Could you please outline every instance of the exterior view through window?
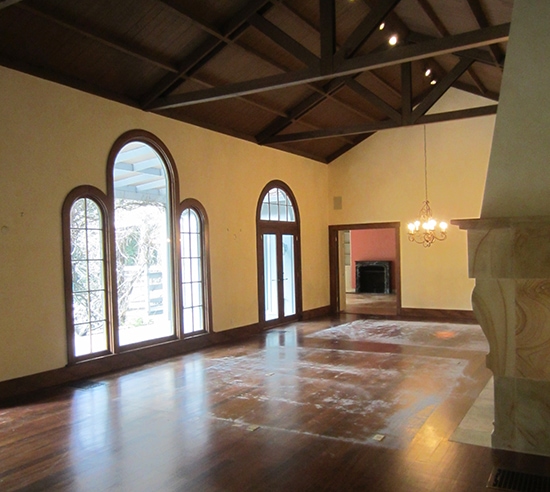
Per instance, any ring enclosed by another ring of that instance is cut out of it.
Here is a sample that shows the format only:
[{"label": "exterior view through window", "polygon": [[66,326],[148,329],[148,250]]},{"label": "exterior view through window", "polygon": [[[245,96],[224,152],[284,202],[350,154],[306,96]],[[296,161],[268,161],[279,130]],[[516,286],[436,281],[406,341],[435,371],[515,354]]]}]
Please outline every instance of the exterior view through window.
[{"label": "exterior view through window", "polygon": [[202,253],[202,227],[200,217],[196,210],[188,208],[182,212],[180,220],[180,231],[182,274],[182,296],[183,318],[183,326],[185,334],[199,332],[204,330],[204,290],[203,273],[204,271]]},{"label": "exterior view through window", "polygon": [[273,186],[266,190],[260,204],[258,230],[261,240],[261,270],[263,297],[261,304],[263,308],[262,317],[264,322],[275,322],[290,318],[297,314],[297,278],[296,247],[299,237],[299,226],[293,201],[286,190],[278,186]]},{"label": "exterior view through window", "polygon": [[114,145],[109,158],[108,195],[93,186],[81,185],[70,192],[63,205],[64,251],[68,359],[71,363],[158,343],[208,332],[210,325],[210,291],[208,286],[207,217],[202,205],[194,199],[187,199],[178,205],[176,171],[168,151],[158,139],[147,132],[133,131],[121,136]]},{"label": "exterior view through window", "polygon": [[168,336],[174,335],[173,306],[171,301],[172,275],[170,229],[170,201],[167,174],[163,161],[153,147],[141,142],[130,142],[121,149],[116,158],[113,170],[115,209],[116,279],[117,291],[119,343],[125,345]]},{"label": "exterior view through window", "polygon": [[106,303],[106,292],[103,229],[103,216],[100,208],[91,198],[79,198],[72,206],[70,212],[70,256],[72,276],[72,289],[73,325],[75,334],[74,341],[74,353],[77,357],[108,350]]}]

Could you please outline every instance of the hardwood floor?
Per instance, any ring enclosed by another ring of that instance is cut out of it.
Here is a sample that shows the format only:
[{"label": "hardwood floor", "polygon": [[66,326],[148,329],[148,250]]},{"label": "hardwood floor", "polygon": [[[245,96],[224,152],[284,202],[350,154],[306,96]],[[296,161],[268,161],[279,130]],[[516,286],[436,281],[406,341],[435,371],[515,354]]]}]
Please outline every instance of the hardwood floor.
[{"label": "hardwood floor", "polygon": [[47,393],[0,404],[0,490],[135,491],[375,491],[379,492],[484,491],[495,461],[507,458],[547,467],[548,460],[497,454],[488,448],[452,442],[448,440],[490,377],[483,352],[461,348],[449,337],[449,348],[437,350],[415,339],[415,344],[385,343],[321,336],[321,330],[358,319],[351,314],[335,318],[297,323],[269,331],[240,344],[215,347],[119,373],[52,390]]},{"label": "hardwood floor", "polygon": [[346,293],[346,306],[344,311],[349,314],[376,315],[396,315],[397,311],[397,300],[395,294],[381,294],[359,293]]}]

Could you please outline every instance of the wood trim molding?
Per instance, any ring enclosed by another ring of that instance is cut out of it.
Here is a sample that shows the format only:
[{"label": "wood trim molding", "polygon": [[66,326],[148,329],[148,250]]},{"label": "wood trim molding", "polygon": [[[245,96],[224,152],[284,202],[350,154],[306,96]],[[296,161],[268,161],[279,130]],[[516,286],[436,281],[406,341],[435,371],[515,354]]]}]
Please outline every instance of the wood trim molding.
[{"label": "wood trim molding", "polygon": [[330,315],[330,305],[320,307],[316,308],[305,311],[303,311],[302,315],[302,319],[304,320],[308,320],[316,318]]},{"label": "wood trim molding", "polygon": [[400,318],[413,318],[421,320],[430,321],[455,322],[472,323],[477,323],[477,319],[474,314],[473,310],[461,310],[439,309],[409,308],[401,308]]},{"label": "wood trim molding", "polygon": [[0,401],[35,392],[76,381],[130,368],[162,360],[223,343],[229,343],[244,339],[260,333],[259,324],[255,324],[215,333],[207,333],[189,337],[182,340],[171,341],[94,359],[39,373],[0,382]]}]

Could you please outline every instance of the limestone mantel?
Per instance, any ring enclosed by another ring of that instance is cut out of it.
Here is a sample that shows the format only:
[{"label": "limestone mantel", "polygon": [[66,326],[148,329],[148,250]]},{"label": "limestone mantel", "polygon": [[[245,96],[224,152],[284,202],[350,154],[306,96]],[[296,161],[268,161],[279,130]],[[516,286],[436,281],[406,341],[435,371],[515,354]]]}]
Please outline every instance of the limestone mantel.
[{"label": "limestone mantel", "polygon": [[492,444],[496,448],[550,456],[550,216],[534,217],[508,217],[454,220],[450,222],[468,231],[469,276],[475,279],[476,283],[472,296],[472,305],[477,318],[489,342],[490,352],[487,357],[487,366],[494,373],[495,385],[495,419]]}]

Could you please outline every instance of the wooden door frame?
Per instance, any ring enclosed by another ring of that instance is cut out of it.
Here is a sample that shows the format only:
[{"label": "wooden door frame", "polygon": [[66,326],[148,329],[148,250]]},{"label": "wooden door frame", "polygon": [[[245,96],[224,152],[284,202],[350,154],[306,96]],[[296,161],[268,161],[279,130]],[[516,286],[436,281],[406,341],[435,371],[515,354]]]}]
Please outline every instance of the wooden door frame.
[{"label": "wooden door frame", "polygon": [[396,297],[396,313],[398,316],[401,312],[401,275],[400,252],[400,222],[386,222],[384,223],[369,223],[353,224],[333,225],[329,226],[329,257],[330,279],[330,311],[333,315],[339,312],[339,281],[340,277],[339,264],[339,232],[349,230],[384,229],[394,229],[395,237],[395,248],[396,258],[394,271],[395,275]]},{"label": "wooden door frame", "polygon": [[[302,283],[301,240],[301,220],[296,198],[288,185],[282,181],[278,180],[273,180],[266,184],[259,196],[256,212],[256,239],[257,261],[258,299],[258,324],[261,329],[268,328],[289,322],[301,319],[303,312]],[[265,319],[265,293],[264,256],[263,233],[289,234],[295,236],[295,248],[294,252],[295,270],[295,294],[296,310],[295,314],[287,317],[282,313],[278,319],[267,321]],[[291,222],[287,221],[274,221],[261,219],[261,208],[264,197],[273,188],[280,188],[288,195],[294,209],[295,221]]]}]

